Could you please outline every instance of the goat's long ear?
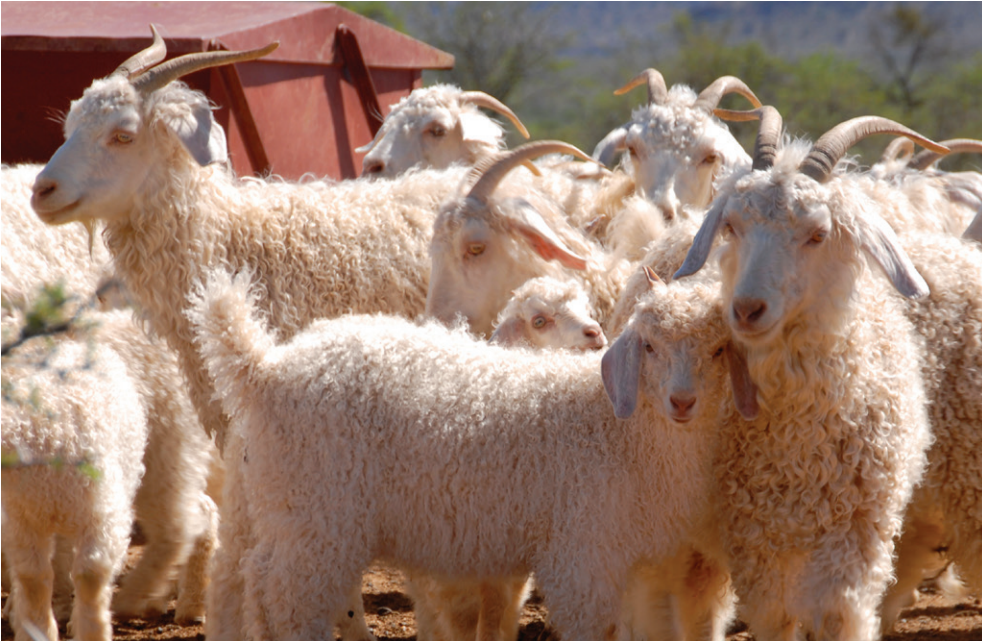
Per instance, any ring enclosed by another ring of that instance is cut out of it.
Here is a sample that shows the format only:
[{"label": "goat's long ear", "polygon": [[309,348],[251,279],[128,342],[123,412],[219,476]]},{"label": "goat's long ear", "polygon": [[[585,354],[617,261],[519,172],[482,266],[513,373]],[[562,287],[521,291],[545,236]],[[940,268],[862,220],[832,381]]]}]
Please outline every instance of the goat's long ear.
[{"label": "goat's long ear", "polygon": [[195,160],[202,166],[217,162],[225,162],[228,158],[226,137],[222,127],[214,119],[211,108],[205,103],[198,103],[193,105],[190,113],[182,112],[178,115],[165,117],[164,122],[172,130]]},{"label": "goat's long ear", "polygon": [[628,129],[626,125],[613,130],[598,143],[593,151],[592,158],[601,164],[606,167],[611,167],[618,153],[625,151],[626,136]]},{"label": "goat's long ear", "polygon": [[711,250],[722,220],[722,216],[726,199],[721,197],[715,201],[707,213],[701,226],[697,233],[682,265],[672,277],[676,279],[696,273],[703,267]]},{"label": "goat's long ear", "polygon": [[489,343],[505,345],[510,346],[519,344],[528,341],[528,327],[524,319],[517,317],[513,317],[498,326],[494,331],[489,340]]},{"label": "goat's long ear", "polygon": [[602,358],[601,371],[604,386],[617,418],[626,419],[632,415],[636,407],[643,350],[643,341],[640,335],[632,329],[628,328],[611,345]]},{"label": "goat's long ear", "polygon": [[531,248],[545,260],[556,260],[566,267],[571,269],[582,270],[586,268],[586,260],[568,248],[565,244],[548,225],[532,204],[523,199],[508,199],[503,208],[508,213],[507,218],[513,231],[517,233]]},{"label": "goat's long ear", "polygon": [[897,290],[905,297],[915,299],[925,296],[930,293],[930,289],[902,247],[896,234],[889,224],[878,215],[867,212],[858,218],[857,232],[858,240],[863,250],[879,264]]},{"label": "goat's long ear", "polygon": [[731,387],[736,408],[742,417],[748,420],[754,420],[759,413],[759,406],[757,400],[757,388],[751,378],[745,357],[740,348],[731,342],[727,344],[725,352],[730,374]]}]

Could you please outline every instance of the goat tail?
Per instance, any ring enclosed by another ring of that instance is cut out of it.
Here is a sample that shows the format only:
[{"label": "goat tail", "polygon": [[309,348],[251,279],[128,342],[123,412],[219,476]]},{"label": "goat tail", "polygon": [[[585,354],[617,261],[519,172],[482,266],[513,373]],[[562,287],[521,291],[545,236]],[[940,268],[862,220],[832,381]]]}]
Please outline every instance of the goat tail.
[{"label": "goat tail", "polygon": [[244,271],[232,276],[225,268],[216,268],[206,274],[204,283],[198,285],[188,298],[190,306],[187,315],[195,332],[201,356],[227,414],[234,417],[255,395],[254,387],[260,380],[257,374],[266,354],[276,343],[275,337],[268,329],[257,308],[258,293],[252,285],[252,274]]}]

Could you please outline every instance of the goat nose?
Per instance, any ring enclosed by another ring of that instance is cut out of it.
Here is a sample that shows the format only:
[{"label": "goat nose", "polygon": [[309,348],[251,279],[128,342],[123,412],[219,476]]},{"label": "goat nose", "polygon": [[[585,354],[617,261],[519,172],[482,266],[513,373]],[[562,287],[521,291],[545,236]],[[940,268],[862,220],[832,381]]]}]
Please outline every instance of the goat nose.
[{"label": "goat nose", "polygon": [[38,177],[33,187],[33,191],[32,200],[36,203],[41,201],[47,198],[57,190],[58,185],[55,179]]},{"label": "goat nose", "polygon": [[672,199],[664,198],[657,203],[657,205],[666,221],[670,221],[674,219],[676,215],[676,209]]},{"label": "goat nose", "polygon": [[689,411],[696,403],[696,397],[686,394],[670,395],[670,401],[674,409],[681,413]]},{"label": "goat nose", "polygon": [[767,305],[762,299],[745,297],[743,298],[738,298],[733,301],[732,307],[735,318],[742,323],[754,323],[763,316],[767,309]]},{"label": "goat nose", "polygon": [[589,326],[584,328],[583,332],[585,337],[591,338],[595,338],[601,335],[601,329],[597,326]]},{"label": "goat nose", "polygon": [[381,174],[385,168],[385,163],[381,160],[367,160],[362,164],[364,165],[363,174]]}]

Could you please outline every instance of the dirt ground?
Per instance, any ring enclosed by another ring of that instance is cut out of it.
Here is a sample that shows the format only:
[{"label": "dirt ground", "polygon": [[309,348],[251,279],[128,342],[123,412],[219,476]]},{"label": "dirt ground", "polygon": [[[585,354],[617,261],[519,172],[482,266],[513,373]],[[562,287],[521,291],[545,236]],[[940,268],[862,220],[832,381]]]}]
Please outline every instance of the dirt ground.
[{"label": "dirt ground", "polygon": [[[982,600],[976,599],[950,600],[929,585],[925,585],[917,603],[903,613],[896,632],[884,639],[891,640],[982,640]],[[403,577],[399,572],[380,566],[375,566],[364,575],[363,590],[366,615],[369,626],[379,640],[415,640],[415,624],[412,603],[403,591]],[[203,625],[183,627],[173,623],[173,602],[169,612],[158,618],[150,620],[114,621],[114,640],[204,640]],[[520,640],[550,640],[559,639],[546,623],[547,613],[539,594],[535,591],[525,609],[520,631]],[[738,624],[728,636],[728,640],[754,640],[744,627]],[[13,632],[5,617],[2,626],[2,640],[13,640]],[[126,566],[131,567],[139,554],[140,546],[133,546]],[[68,637],[63,626],[60,632],[62,638]],[[3,601],[6,605],[7,594],[3,592]]]}]

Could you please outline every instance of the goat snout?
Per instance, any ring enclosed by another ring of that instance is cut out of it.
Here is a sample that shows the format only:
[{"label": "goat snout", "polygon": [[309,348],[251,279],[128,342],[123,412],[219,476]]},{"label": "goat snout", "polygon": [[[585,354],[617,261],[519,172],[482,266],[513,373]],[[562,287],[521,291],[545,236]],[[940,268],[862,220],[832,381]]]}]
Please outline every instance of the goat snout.
[{"label": "goat snout", "polygon": [[57,181],[51,178],[38,177],[33,187],[32,204],[36,206],[48,198],[57,191],[58,185]]},{"label": "goat snout", "polygon": [[671,395],[669,399],[675,414],[684,415],[688,413],[695,405],[697,399],[693,395],[685,393]]},{"label": "goat snout", "polygon": [[584,328],[583,333],[586,338],[589,342],[589,347],[592,349],[597,350],[601,349],[607,345],[607,340],[602,330],[599,325],[592,325]]},{"label": "goat snout", "polygon": [[747,297],[735,298],[732,304],[733,317],[742,326],[750,326],[758,322],[767,311],[767,304],[763,299]]},{"label": "goat snout", "polygon": [[363,175],[381,175],[385,170],[385,162],[381,159],[366,159],[363,163]]}]

